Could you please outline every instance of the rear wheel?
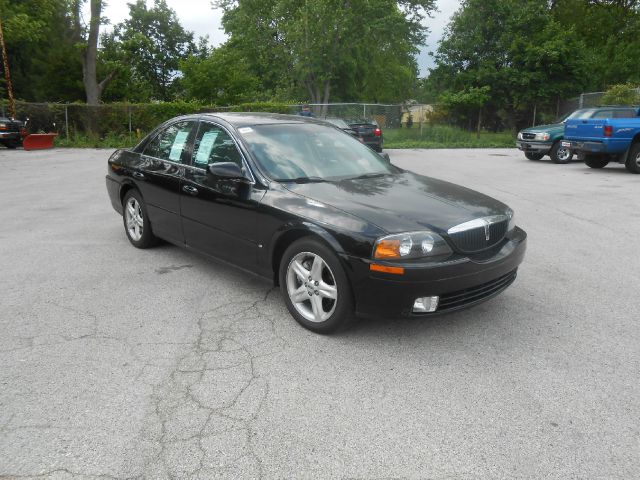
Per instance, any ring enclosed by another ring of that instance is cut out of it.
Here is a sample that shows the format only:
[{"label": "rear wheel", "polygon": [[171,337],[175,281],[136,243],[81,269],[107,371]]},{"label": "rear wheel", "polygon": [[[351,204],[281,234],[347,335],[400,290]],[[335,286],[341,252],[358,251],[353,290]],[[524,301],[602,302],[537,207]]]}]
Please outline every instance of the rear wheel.
[{"label": "rear wheel", "polygon": [[282,258],[279,270],[279,279],[286,306],[296,321],[306,328],[317,333],[329,334],[347,326],[353,317],[353,300],[349,281],[339,260],[332,250],[319,241],[309,238],[303,238],[293,243],[285,252]]},{"label": "rear wheel", "polygon": [[585,164],[591,168],[598,169],[603,168],[609,163],[609,159],[604,156],[585,154],[584,158]]},{"label": "rear wheel", "polygon": [[19,145],[20,144],[16,141],[6,141],[2,143],[6,148],[11,149],[16,149]]},{"label": "rear wheel", "polygon": [[544,156],[544,154],[543,153],[533,152],[524,152],[525,157],[530,160],[535,160],[533,161],[541,160]]},{"label": "rear wheel", "polygon": [[144,202],[140,194],[137,190],[129,190],[125,195],[123,201],[123,220],[126,234],[131,244],[137,248],[146,249],[156,244],[157,239],[153,233],[151,227]]},{"label": "rear wheel", "polygon": [[550,152],[551,159],[554,163],[561,164],[565,164],[571,161],[573,156],[573,152],[568,148],[562,146],[561,141],[557,141],[553,146]]},{"label": "rear wheel", "polygon": [[631,173],[640,174],[640,142],[632,146],[625,164],[626,169]]}]

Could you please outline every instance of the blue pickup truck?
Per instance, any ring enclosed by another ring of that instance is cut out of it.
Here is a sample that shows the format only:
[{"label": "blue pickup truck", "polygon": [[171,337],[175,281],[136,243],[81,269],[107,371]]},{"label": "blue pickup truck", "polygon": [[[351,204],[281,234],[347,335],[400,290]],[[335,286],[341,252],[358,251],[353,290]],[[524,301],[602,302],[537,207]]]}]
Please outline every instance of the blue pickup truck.
[{"label": "blue pickup truck", "polygon": [[[564,140],[562,142],[562,146],[582,155],[587,166],[594,168],[602,168],[612,161],[624,163],[627,170],[633,173],[640,173],[640,118],[617,118],[613,116],[609,118],[576,119],[568,120],[565,124]],[[640,116],[640,108],[635,111]]]}]

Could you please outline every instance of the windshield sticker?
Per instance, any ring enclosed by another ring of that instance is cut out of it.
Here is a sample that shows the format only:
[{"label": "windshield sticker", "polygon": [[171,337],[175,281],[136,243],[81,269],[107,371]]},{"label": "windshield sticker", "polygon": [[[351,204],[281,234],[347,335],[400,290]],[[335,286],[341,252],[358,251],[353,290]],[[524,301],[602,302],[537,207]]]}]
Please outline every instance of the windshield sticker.
[{"label": "windshield sticker", "polygon": [[238,129],[238,132],[242,134],[245,134],[253,132],[253,129],[250,127],[242,127]]}]

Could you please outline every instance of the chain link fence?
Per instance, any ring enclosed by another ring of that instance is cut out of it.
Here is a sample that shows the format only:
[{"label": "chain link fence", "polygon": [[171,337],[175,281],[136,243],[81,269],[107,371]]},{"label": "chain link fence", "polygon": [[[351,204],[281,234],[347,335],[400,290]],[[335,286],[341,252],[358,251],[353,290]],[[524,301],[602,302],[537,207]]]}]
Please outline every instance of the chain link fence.
[{"label": "chain link fence", "polygon": [[[606,92],[590,92],[586,93],[583,93],[579,96],[564,101],[561,105],[561,114],[564,115],[581,108],[588,108],[602,106],[602,99]],[[640,88],[636,88],[635,92],[640,95]]]},{"label": "chain link fence", "polygon": [[[91,135],[103,138],[107,136],[130,137],[141,137],[162,122],[176,116],[187,114],[233,111],[256,111],[291,114],[295,115],[302,111],[303,104],[254,103],[230,107],[204,106],[187,102],[148,104],[105,104],[97,106],[90,106],[83,104],[33,103],[20,102],[16,103],[17,119],[28,122],[26,127],[30,133],[47,132],[56,132],[63,138],[69,138],[79,135]],[[342,103],[309,104],[316,118],[331,117],[341,118],[347,121],[374,120],[383,128],[398,128],[416,106],[406,108],[400,104]],[[9,110],[6,102],[0,102],[0,113],[3,117],[7,115]]]}]

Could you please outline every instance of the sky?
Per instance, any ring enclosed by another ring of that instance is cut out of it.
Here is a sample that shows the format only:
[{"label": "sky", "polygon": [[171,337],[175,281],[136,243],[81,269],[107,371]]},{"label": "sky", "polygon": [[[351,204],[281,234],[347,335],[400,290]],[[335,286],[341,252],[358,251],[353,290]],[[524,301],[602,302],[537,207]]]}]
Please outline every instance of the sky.
[{"label": "sky", "polygon": [[[222,10],[211,8],[211,0],[167,0],[167,4],[175,11],[183,27],[194,32],[196,37],[208,35],[211,44],[216,46],[224,42],[226,37],[221,27]],[[429,67],[433,67],[433,59],[428,55],[428,51],[434,51],[452,14],[459,8],[460,0],[437,0],[437,6],[439,11],[434,14],[433,18],[426,19],[424,23],[430,31],[426,46],[422,47],[417,59],[421,76],[427,75]],[[112,25],[123,21],[128,15],[127,0],[107,0],[107,5],[103,12],[103,16],[107,17]],[[153,5],[153,0],[146,0],[149,6]]]}]

